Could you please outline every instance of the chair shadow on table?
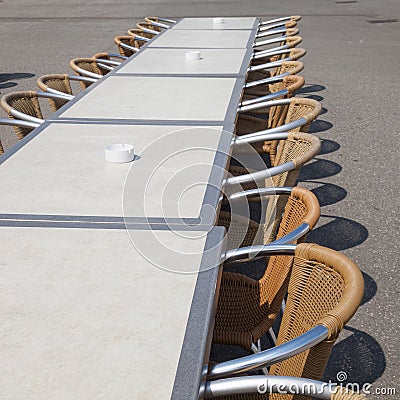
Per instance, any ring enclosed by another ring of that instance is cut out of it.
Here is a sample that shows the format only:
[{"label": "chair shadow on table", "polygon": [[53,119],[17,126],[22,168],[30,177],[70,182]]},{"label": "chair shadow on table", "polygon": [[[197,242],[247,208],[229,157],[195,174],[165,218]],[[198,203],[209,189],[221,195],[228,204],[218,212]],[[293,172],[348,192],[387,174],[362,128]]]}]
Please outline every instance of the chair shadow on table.
[{"label": "chair shadow on table", "polygon": [[30,78],[34,77],[35,75],[31,73],[0,73],[0,90],[2,89],[6,89],[14,87],[18,85],[18,83],[14,81],[18,80]]}]

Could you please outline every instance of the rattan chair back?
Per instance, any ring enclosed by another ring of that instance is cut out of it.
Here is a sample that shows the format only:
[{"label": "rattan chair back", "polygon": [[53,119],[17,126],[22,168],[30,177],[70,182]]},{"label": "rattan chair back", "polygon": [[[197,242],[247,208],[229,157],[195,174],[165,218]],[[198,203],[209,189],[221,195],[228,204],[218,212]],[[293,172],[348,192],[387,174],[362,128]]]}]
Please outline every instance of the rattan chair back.
[{"label": "rattan chair back", "polygon": [[[81,69],[87,71],[91,74],[101,75],[100,76],[104,75],[103,72],[98,66],[95,59],[93,58],[75,58],[77,59],[72,59],[70,62],[70,66],[78,76],[85,76],[84,74],[79,71],[79,69]],[[85,82],[80,82],[81,85],[83,89],[85,89],[90,86],[91,83]],[[108,73],[109,71],[105,72]]]},{"label": "rattan chair back", "polygon": [[[70,80],[67,74],[50,74],[39,77],[37,81],[37,84],[40,89],[45,92],[50,88],[55,90],[69,95],[73,95]],[[49,98],[48,100],[51,107],[53,111],[56,111],[68,102],[70,100],[57,99],[53,98]]]},{"label": "rattan chair back", "polygon": [[138,38],[143,37],[148,39],[152,39],[156,34],[143,31],[143,30],[135,28],[134,28],[127,30],[127,34],[134,37],[138,39]]},{"label": "rattan chair back", "polygon": [[137,29],[141,30],[139,31],[150,33],[156,35],[163,30],[162,29],[162,28],[158,26],[156,26],[150,23],[145,22],[147,21],[143,21],[141,22],[136,24]]},{"label": "rattan chair back", "polygon": [[146,42],[138,40],[134,37],[130,35],[124,35],[122,36],[115,36],[114,40],[118,48],[119,53],[123,56],[125,57],[129,57],[136,53],[135,51],[123,46],[124,44],[133,48],[140,49],[141,46],[146,43]]},{"label": "rattan chair back", "polygon": [[[16,118],[11,114],[11,110],[14,109],[25,114],[39,119],[43,119],[43,115],[40,106],[37,92],[33,91],[21,91],[19,92],[13,92],[6,94],[1,98],[0,103],[1,107],[5,110],[11,120]],[[14,130],[19,140],[23,139],[27,135],[34,129],[32,128],[17,126],[13,126]]]},{"label": "rattan chair back", "polygon": [[[364,286],[362,274],[355,263],[339,252],[313,244],[301,244],[296,248],[288,290],[286,305],[276,344],[279,345],[297,337],[308,331],[316,325],[324,325],[328,330],[328,336],[325,340],[308,350],[286,360],[273,365],[270,370],[270,375],[279,375],[299,377],[314,379],[321,379],[333,346],[340,332],[357,310],[362,299]],[[270,395],[271,400],[280,400],[279,395]],[[292,395],[287,399],[294,399]],[[303,397],[295,397],[299,400]]]}]

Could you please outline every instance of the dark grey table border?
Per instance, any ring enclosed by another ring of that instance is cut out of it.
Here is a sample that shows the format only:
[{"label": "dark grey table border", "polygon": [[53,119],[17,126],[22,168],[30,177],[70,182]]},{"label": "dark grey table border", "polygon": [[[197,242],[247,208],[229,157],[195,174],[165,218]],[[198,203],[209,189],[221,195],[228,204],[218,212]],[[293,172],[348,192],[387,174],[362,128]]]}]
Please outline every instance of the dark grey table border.
[{"label": "dark grey table border", "polygon": [[210,268],[210,265],[220,265],[221,256],[225,250],[223,241],[225,230],[223,227],[214,227],[208,233],[198,276],[195,288],[183,343],[177,369],[172,393],[171,400],[197,400],[201,383],[206,378],[203,373],[203,367],[208,364],[212,338],[217,303],[222,272],[222,267],[216,267]]}]

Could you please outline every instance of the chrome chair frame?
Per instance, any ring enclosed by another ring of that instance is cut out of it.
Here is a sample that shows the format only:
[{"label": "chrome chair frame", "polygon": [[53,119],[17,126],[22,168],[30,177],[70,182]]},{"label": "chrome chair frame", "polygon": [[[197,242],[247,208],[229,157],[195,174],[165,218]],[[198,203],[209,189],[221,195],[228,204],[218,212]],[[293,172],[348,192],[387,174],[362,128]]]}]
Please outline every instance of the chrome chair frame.
[{"label": "chrome chair frame", "polygon": [[322,400],[330,400],[335,388],[335,384],[303,378],[284,376],[248,376],[244,377],[228,378],[214,381],[208,381],[200,387],[199,399],[208,398],[216,398],[222,396],[239,395],[245,393],[284,393],[300,395],[314,398]]},{"label": "chrome chair frame", "polygon": [[[45,120],[28,115],[19,111],[12,107],[10,107],[10,114],[14,117],[20,120],[31,122],[37,125],[36,127],[45,122]],[[71,99],[70,95],[64,94],[57,94],[48,92],[44,92],[38,91],[37,96],[41,98],[45,98],[60,99],[69,101]],[[29,127],[33,127],[31,126],[26,126]]]}]

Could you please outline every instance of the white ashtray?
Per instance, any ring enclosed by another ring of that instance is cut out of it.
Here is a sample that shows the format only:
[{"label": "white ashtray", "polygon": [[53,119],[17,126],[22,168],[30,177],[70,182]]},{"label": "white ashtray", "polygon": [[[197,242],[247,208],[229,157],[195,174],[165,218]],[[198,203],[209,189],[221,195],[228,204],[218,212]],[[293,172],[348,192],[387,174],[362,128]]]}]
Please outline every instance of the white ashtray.
[{"label": "white ashtray", "polygon": [[199,60],[203,57],[201,57],[201,52],[199,51],[187,51],[186,53],[185,51],[185,56],[186,60]]},{"label": "white ashtray", "polygon": [[221,24],[225,23],[225,18],[218,17],[214,17],[216,18],[213,18],[213,24]]},{"label": "white ashtray", "polygon": [[134,146],[127,144],[112,144],[105,147],[105,160],[110,162],[117,163],[125,163],[133,161],[135,156],[134,153]]}]

